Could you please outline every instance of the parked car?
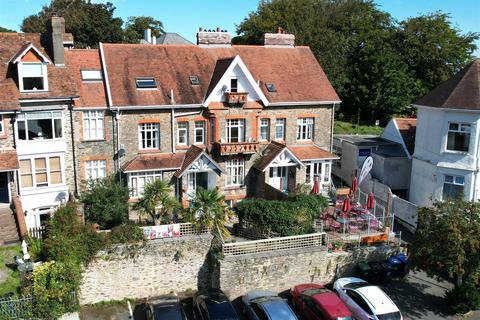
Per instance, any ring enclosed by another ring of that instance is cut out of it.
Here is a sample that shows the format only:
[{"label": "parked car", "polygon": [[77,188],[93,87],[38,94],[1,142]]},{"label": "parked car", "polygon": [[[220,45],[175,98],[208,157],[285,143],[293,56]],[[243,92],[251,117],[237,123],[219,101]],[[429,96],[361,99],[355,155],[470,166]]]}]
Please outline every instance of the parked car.
[{"label": "parked car", "polygon": [[352,314],[342,301],[340,299],[337,294],[321,285],[312,283],[310,284],[301,284],[296,286],[291,289],[292,301],[293,305],[302,316],[303,319],[314,320],[353,320]]},{"label": "parked car", "polygon": [[199,320],[235,320],[239,319],[239,318],[233,306],[226,295],[220,290],[210,291],[198,293],[193,300],[194,307],[194,311],[196,316]]},{"label": "parked car", "polygon": [[276,293],[264,290],[254,290],[249,292],[242,297],[243,307],[243,311],[248,318],[252,320],[298,320],[295,314],[284,299],[280,298]]},{"label": "parked car", "polygon": [[146,316],[148,320],[186,320],[187,318],[185,312],[181,303],[178,297],[174,295],[165,295],[157,297],[148,299],[146,303]]},{"label": "parked car", "polygon": [[352,313],[355,318],[359,320],[404,320],[398,308],[390,298],[378,287],[370,284],[362,279],[351,277],[337,279],[334,284],[334,289],[338,294],[340,298],[346,305]]}]

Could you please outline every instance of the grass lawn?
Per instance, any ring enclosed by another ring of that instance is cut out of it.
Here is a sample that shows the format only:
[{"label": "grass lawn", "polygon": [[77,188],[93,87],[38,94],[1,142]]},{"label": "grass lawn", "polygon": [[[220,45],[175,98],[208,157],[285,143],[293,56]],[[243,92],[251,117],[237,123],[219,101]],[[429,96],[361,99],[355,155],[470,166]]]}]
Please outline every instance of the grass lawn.
[{"label": "grass lawn", "polygon": [[347,122],[341,121],[335,121],[334,126],[334,134],[360,134],[365,135],[363,134],[379,135],[383,132],[383,128],[379,126],[369,125],[362,125],[358,126],[355,124]]},{"label": "grass lawn", "polygon": [[18,270],[13,270],[7,266],[13,263],[13,256],[21,254],[21,246],[9,246],[7,247],[1,247],[0,250],[0,296],[1,296],[9,292],[13,292],[17,293],[20,286],[20,276]]}]

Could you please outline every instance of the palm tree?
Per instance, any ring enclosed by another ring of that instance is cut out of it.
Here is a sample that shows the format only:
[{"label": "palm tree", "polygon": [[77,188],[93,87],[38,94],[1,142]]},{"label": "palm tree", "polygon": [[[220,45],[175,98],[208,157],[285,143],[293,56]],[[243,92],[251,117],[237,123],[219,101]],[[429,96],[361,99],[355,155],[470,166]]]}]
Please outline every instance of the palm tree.
[{"label": "palm tree", "polygon": [[140,211],[140,214],[144,214],[150,217],[156,225],[158,225],[167,220],[171,220],[173,217],[173,213],[181,206],[172,194],[172,190],[168,184],[168,183],[162,180],[155,180],[145,185],[143,194],[139,201],[135,204],[134,208]]},{"label": "palm tree", "polygon": [[190,206],[187,210],[187,218],[198,230],[207,229],[213,229],[214,227],[218,227],[223,236],[230,234],[224,225],[231,211],[228,208],[225,203],[225,197],[219,194],[217,189],[203,189],[201,188],[196,191],[195,197],[190,201]]}]

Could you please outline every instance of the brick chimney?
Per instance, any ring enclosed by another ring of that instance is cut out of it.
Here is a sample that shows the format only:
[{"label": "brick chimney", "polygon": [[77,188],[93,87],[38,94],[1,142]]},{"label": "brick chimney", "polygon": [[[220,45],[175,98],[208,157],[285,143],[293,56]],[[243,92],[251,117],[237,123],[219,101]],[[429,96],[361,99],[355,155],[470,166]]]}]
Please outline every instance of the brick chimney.
[{"label": "brick chimney", "polygon": [[197,45],[203,47],[231,47],[231,37],[230,33],[217,27],[215,30],[207,30],[200,27],[197,36]]},{"label": "brick chimney", "polygon": [[267,47],[294,47],[295,43],[295,36],[292,34],[285,33],[285,31],[280,27],[278,27],[277,33],[265,33],[264,36],[264,45]]},{"label": "brick chimney", "polygon": [[52,16],[49,23],[48,27],[48,31],[50,34],[50,49],[52,53],[54,64],[57,66],[65,66],[64,45],[64,41],[63,37],[65,33],[65,22],[63,17]]}]

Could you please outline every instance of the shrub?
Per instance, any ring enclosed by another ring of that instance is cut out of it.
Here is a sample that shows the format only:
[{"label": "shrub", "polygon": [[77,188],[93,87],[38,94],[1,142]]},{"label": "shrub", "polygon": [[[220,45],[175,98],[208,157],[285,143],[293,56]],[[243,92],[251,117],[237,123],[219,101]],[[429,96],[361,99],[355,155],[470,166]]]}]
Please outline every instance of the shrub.
[{"label": "shrub", "polygon": [[127,223],[119,226],[114,227],[108,235],[108,239],[110,244],[124,243],[128,243],[137,242],[145,240],[145,237],[141,228],[136,225],[132,223]]},{"label": "shrub", "polygon": [[472,310],[476,310],[480,308],[480,290],[476,286],[473,281],[465,281],[462,285],[447,292],[446,297],[447,302],[452,312],[457,313],[463,314]]},{"label": "shrub", "polygon": [[277,234],[281,236],[286,236],[303,234],[308,233],[313,231],[313,221],[326,206],[326,201],[323,197],[315,195],[299,194],[291,197],[286,201],[258,199],[251,199],[240,202],[237,206],[237,213],[239,218],[245,225],[257,228],[264,234]]},{"label": "shrub", "polygon": [[43,244],[43,240],[26,235],[25,240],[28,245],[28,252],[30,256],[33,261],[38,260],[44,258],[43,255],[43,249],[44,251]]},{"label": "shrub", "polygon": [[108,229],[126,222],[128,219],[128,208],[129,192],[128,187],[117,181],[114,176],[110,176],[103,179],[88,182],[87,190],[82,195],[81,200],[84,204],[84,211],[86,220],[90,222],[99,224],[102,229]]},{"label": "shrub", "polygon": [[41,319],[56,319],[60,316],[65,313],[74,311],[78,309],[78,303],[75,297],[75,289],[79,286],[81,279],[81,272],[78,264],[71,262],[57,262],[51,261],[43,264],[35,268],[32,275],[32,293],[34,301],[34,312],[35,316]]}]

